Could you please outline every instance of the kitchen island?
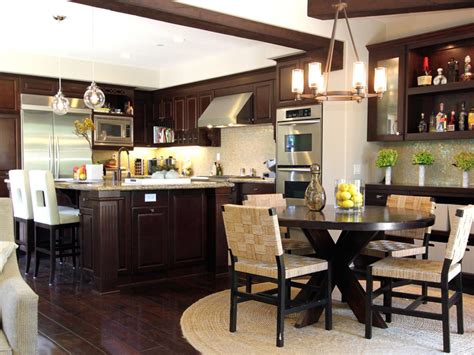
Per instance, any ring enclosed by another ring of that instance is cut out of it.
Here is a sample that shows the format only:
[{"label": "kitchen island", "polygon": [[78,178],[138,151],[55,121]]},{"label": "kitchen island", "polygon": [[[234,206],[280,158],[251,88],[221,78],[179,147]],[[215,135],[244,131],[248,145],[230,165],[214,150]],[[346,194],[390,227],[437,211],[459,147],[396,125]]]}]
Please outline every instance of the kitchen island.
[{"label": "kitchen island", "polygon": [[116,291],[124,287],[147,283],[166,278],[209,272],[217,274],[227,272],[227,247],[221,213],[221,205],[231,202],[232,183],[224,182],[193,182],[189,184],[163,184],[145,185],[101,183],[97,184],[66,182],[56,182],[56,188],[59,194],[68,196],[72,204],[78,206],[81,212],[81,243],[83,266],[83,272],[91,273],[95,289],[101,293]]}]

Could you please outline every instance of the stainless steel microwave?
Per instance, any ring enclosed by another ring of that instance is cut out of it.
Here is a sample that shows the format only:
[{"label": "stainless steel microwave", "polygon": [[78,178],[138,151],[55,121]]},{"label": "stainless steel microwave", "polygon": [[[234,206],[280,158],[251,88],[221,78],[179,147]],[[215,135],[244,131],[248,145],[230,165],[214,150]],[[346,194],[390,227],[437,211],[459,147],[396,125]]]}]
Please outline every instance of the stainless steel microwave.
[{"label": "stainless steel microwave", "polygon": [[101,115],[94,115],[95,130],[94,133],[94,145],[101,146],[120,146],[133,147],[133,117],[116,117]]}]

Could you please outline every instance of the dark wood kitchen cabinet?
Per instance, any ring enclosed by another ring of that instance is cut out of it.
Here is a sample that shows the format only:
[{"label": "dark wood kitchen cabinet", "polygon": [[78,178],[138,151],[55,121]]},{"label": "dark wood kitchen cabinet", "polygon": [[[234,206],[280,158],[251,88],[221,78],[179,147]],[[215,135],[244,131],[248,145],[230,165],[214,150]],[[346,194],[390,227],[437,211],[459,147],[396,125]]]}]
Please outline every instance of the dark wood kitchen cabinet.
[{"label": "dark wood kitchen cabinet", "polygon": [[195,95],[190,95],[186,96],[186,105],[184,125],[184,130],[189,130],[198,128],[198,113],[197,96]]},{"label": "dark wood kitchen cabinet", "polygon": [[12,113],[16,113],[20,111],[20,106],[19,83],[19,77],[14,75],[0,74],[0,113],[5,113],[7,114]]},{"label": "dark wood kitchen cabinet", "polygon": [[169,218],[168,207],[158,206],[152,206],[148,207],[140,207],[132,209],[132,232],[134,235],[134,240],[132,246],[132,268],[133,272],[149,272],[162,270],[168,266],[169,246]]},{"label": "dark wood kitchen cabinet", "polygon": [[84,95],[84,94],[91,83],[89,82],[73,81],[66,80],[62,81],[62,91],[64,95],[68,98],[76,98],[83,99]]},{"label": "dark wood kitchen cabinet", "polygon": [[184,130],[185,129],[186,107],[186,102],[185,97],[174,97],[173,100],[173,113],[174,127],[176,131]]},{"label": "dark wood kitchen cabinet", "polygon": [[206,91],[204,92],[200,92],[198,95],[199,100],[198,111],[198,119],[206,109],[207,108],[214,97],[214,92],[212,91]]},{"label": "dark wood kitchen cabinet", "polygon": [[170,201],[171,219],[171,245],[172,265],[177,266],[182,266],[202,263],[206,260],[207,254],[207,224],[206,195],[204,190],[200,189],[194,190],[176,190],[171,192]]},{"label": "dark wood kitchen cabinet", "polygon": [[254,85],[254,119],[253,123],[257,124],[270,123],[274,122],[275,117],[274,94],[274,80],[269,80],[271,81],[261,82]]},{"label": "dark wood kitchen cabinet", "polygon": [[149,91],[140,91],[136,90],[134,96],[135,101],[134,104],[134,120],[133,124],[134,130],[134,146],[150,146],[153,142],[153,126],[156,125],[154,118],[153,99],[153,93]]},{"label": "dark wood kitchen cabinet", "polygon": [[4,181],[8,176],[8,171],[12,169],[16,169],[21,167],[20,158],[20,119],[19,115],[14,115],[0,114],[0,197],[9,197],[9,191]]},{"label": "dark wood kitchen cabinet", "polygon": [[21,93],[30,94],[42,95],[53,96],[57,93],[58,89],[58,80],[49,78],[38,77],[30,76],[20,76],[20,87]]}]

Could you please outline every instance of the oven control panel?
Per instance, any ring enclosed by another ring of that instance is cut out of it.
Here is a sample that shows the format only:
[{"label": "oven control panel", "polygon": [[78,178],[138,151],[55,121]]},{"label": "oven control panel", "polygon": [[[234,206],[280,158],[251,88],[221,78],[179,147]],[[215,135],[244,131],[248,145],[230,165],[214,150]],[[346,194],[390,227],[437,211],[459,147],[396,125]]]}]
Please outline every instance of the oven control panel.
[{"label": "oven control panel", "polygon": [[290,110],[286,111],[286,118],[302,118],[311,117],[311,108],[300,108],[302,109],[298,109]]},{"label": "oven control panel", "polygon": [[277,121],[280,122],[302,120],[307,120],[320,119],[322,116],[322,106],[319,104],[313,105],[308,106],[283,108],[277,109]]}]

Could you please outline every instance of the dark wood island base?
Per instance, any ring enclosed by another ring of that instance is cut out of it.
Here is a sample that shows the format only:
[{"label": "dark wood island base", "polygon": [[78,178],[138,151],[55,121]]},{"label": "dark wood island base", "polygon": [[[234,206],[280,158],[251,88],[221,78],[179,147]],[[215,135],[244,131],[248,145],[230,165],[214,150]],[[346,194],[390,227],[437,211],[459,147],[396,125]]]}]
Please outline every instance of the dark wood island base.
[{"label": "dark wood island base", "polygon": [[157,188],[151,186],[141,187],[120,186],[115,189],[91,186],[73,186],[73,184],[57,184],[57,188],[68,195],[81,210],[81,240],[83,271],[92,275],[94,289],[100,293],[116,292],[121,288],[152,282],[166,278],[209,272],[217,274],[227,272],[227,248],[220,206],[231,201],[231,184],[223,183],[203,184],[197,187],[193,182],[192,186],[170,187],[161,186]]}]

